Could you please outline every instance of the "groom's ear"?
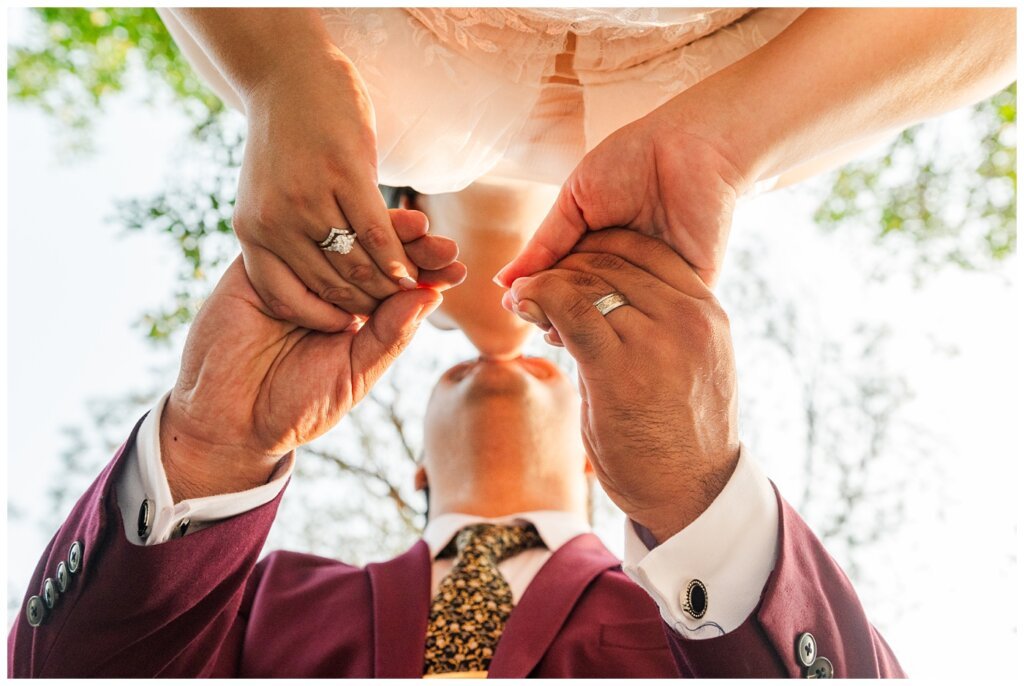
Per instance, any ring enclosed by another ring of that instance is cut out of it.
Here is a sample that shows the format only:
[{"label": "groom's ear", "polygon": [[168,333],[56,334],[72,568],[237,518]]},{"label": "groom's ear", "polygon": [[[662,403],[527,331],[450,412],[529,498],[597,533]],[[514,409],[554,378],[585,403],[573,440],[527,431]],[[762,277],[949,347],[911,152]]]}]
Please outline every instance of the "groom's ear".
[{"label": "groom's ear", "polygon": [[430,517],[430,490],[426,471],[422,463],[422,454],[414,477],[414,486],[416,491],[422,491],[426,499],[427,508],[424,514],[429,522]]},{"label": "groom's ear", "polygon": [[417,467],[414,478],[414,488],[418,491],[425,491],[429,486],[426,471],[422,464]]}]

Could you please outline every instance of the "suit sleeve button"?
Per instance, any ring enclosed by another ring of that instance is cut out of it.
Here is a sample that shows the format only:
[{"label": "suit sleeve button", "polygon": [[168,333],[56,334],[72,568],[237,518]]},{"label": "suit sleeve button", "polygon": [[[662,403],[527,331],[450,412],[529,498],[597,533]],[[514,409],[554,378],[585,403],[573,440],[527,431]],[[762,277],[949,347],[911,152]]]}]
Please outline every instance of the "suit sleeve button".
[{"label": "suit sleeve button", "polygon": [[816,640],[812,634],[805,632],[800,635],[797,640],[797,656],[800,663],[805,667],[810,667],[814,662],[817,656]]},{"label": "suit sleeve button", "polygon": [[26,605],[26,618],[30,626],[37,627],[41,625],[45,617],[46,612],[44,604],[41,598],[36,595],[32,595],[29,599]]},{"label": "suit sleeve button", "polygon": [[43,589],[43,593],[42,597],[45,605],[48,610],[52,610],[56,604],[58,597],[58,592],[55,584],[52,578],[48,577],[44,580]]},{"label": "suit sleeve button", "polygon": [[71,544],[68,555],[68,570],[72,575],[80,571],[82,563],[82,544],[78,541],[76,541]]},{"label": "suit sleeve button", "polygon": [[833,678],[833,665],[826,657],[818,657],[808,668],[806,677],[810,679],[829,679]]},{"label": "suit sleeve button", "polygon": [[57,566],[56,571],[55,578],[57,589],[60,593],[64,593],[68,587],[70,577],[66,563],[64,561],[60,561]]}]

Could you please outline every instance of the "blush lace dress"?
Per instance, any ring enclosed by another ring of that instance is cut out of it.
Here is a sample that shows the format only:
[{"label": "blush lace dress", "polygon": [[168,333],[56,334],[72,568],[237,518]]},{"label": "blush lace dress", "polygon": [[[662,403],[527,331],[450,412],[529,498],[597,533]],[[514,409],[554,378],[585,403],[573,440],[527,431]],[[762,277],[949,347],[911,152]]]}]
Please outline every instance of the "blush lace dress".
[{"label": "blush lace dress", "polygon": [[[561,184],[585,153],[617,129],[645,115],[675,95],[764,45],[798,17],[802,9],[690,8],[564,9],[556,8],[322,8],[322,18],[336,45],[354,62],[365,82],[374,106],[379,147],[379,181],[388,186],[409,186],[428,194],[459,191],[481,177]],[[185,28],[165,8],[160,12],[173,36],[199,73],[227,103],[240,108],[239,98]]]}]

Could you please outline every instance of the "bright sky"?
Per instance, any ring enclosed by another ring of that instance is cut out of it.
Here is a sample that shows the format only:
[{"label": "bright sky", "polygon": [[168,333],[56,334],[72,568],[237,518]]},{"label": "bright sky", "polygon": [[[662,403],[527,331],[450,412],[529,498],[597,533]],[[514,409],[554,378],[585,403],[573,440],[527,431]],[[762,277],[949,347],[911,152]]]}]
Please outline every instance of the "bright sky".
[{"label": "bright sky", "polygon": [[[838,332],[857,315],[891,324],[895,338],[886,363],[906,373],[917,396],[908,415],[937,436],[930,459],[944,471],[944,519],[935,519],[928,499],[908,491],[909,518],[878,560],[880,586],[861,594],[870,616],[886,616],[886,602],[894,593],[909,594],[915,606],[884,632],[912,676],[1004,677],[1018,666],[1020,569],[1014,540],[1018,527],[1020,446],[1012,426],[1019,413],[1018,335],[1011,315],[1021,304],[1004,279],[982,274],[951,273],[916,291],[898,283],[865,290],[857,273],[866,258],[862,248],[822,237],[810,223],[810,204],[805,193],[786,192],[753,199],[736,216],[734,243],[756,235],[766,242],[764,271],[785,291],[805,300],[822,317],[822,326]],[[151,367],[165,363],[169,354],[152,351],[133,324],[143,311],[167,299],[177,258],[161,236],[125,234],[112,220],[115,200],[151,194],[173,177],[185,123],[173,114],[145,108],[130,100],[117,102],[95,132],[98,154],[74,162],[60,155],[54,125],[33,109],[9,108],[8,196],[9,379],[8,502],[29,514],[39,511],[42,491],[60,477],[58,454],[66,446],[61,427],[87,422],[89,399],[117,396],[152,386]],[[12,522],[7,534],[8,592],[19,598],[50,534]],[[762,459],[785,494],[797,490],[799,465],[787,459],[797,440],[782,430],[761,439]],[[621,550],[621,531],[612,525],[601,532],[613,550]],[[986,636],[983,650],[964,649],[963,633]],[[960,349],[953,359],[935,353],[930,340]],[[744,392],[771,400],[773,389],[745,388]],[[438,334],[429,333],[422,345],[437,344]],[[469,350],[460,343],[452,354],[457,356]],[[756,369],[740,380],[759,378]]]}]

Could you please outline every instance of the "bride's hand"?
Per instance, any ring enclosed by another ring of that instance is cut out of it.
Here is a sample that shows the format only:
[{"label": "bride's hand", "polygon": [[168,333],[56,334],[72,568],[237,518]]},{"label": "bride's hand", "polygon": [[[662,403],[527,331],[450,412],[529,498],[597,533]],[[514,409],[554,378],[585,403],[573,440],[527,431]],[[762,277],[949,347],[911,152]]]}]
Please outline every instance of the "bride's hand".
[{"label": "bride's hand", "polygon": [[583,158],[561,189],[558,199],[527,245],[516,258],[500,271],[495,279],[507,287],[518,278],[546,269],[568,254],[587,231],[616,227],[630,228],[664,240],[691,265],[706,284],[713,285],[721,268],[736,199],[748,184],[721,145],[704,136],[670,124],[664,113],[657,111],[616,131]]},{"label": "bride's hand", "polygon": [[[233,223],[244,253],[246,269],[256,291],[278,316],[309,329],[337,332],[351,322],[350,314],[366,315],[382,300],[402,288],[416,288],[418,270],[396,234],[377,186],[377,156],[373,109],[361,79],[352,63],[336,50],[311,60],[305,55],[290,62],[276,65],[245,94],[249,133],[244,156]],[[358,237],[355,247],[347,255],[322,251],[317,243],[325,239],[332,227],[353,229]]]}]

